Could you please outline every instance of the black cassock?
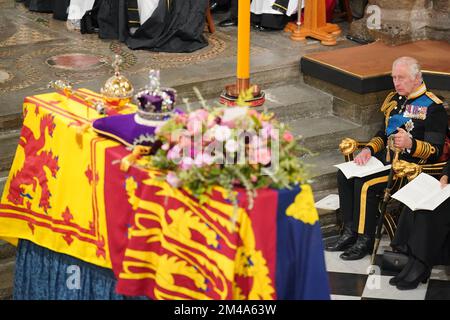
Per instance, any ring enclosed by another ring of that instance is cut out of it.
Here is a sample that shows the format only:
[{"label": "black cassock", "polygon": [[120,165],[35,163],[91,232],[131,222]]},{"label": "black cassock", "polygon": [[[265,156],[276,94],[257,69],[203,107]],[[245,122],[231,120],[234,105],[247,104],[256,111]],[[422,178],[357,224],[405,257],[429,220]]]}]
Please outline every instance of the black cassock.
[{"label": "black cassock", "polygon": [[[435,265],[446,265],[450,264],[450,198],[445,201],[432,212],[419,210],[413,212],[407,207],[401,214],[394,239],[391,244],[393,248],[395,248],[406,253],[408,247],[412,255],[424,262],[431,268]],[[450,163],[446,167],[446,174],[449,175]]]},{"label": "black cassock", "polygon": [[[160,0],[158,6],[149,19],[140,25],[136,9],[137,4],[136,0],[96,0],[93,11],[98,27],[99,37],[109,39],[118,39],[124,42],[132,49],[145,49],[153,51],[170,52],[192,52],[202,48],[209,44],[203,35],[205,24],[205,14],[208,2],[207,0]],[[130,28],[136,29],[132,34]]]}]

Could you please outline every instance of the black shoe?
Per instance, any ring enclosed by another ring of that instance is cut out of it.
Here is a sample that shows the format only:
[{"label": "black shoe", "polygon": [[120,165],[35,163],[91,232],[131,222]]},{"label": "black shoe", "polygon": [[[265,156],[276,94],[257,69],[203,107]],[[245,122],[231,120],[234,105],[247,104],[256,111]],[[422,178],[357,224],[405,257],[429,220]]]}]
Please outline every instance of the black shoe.
[{"label": "black shoe", "polygon": [[373,239],[370,237],[366,235],[362,234],[358,234],[358,238],[355,244],[349,248],[340,255],[340,258],[344,260],[358,260],[364,258],[366,255],[371,253],[373,249]]},{"label": "black shoe", "polygon": [[409,272],[414,262],[414,258],[410,256],[407,263],[401,271],[395,276],[390,279],[389,282],[390,285],[395,286],[402,280],[404,279]]},{"label": "black shoe", "polygon": [[233,19],[229,18],[230,19],[226,19],[220,22],[219,21],[219,26],[222,27],[226,27],[237,26],[237,19]]},{"label": "black shoe", "polygon": [[355,243],[357,238],[357,234],[348,227],[344,227],[344,230],[342,234],[337,241],[333,243],[326,246],[325,250],[334,252],[335,251],[344,251]]},{"label": "black shoe", "polygon": [[417,288],[419,282],[426,283],[431,274],[431,269],[423,263],[417,259],[414,259],[412,266],[409,271],[407,275],[401,280],[396,285],[397,289],[402,290],[411,290]]}]

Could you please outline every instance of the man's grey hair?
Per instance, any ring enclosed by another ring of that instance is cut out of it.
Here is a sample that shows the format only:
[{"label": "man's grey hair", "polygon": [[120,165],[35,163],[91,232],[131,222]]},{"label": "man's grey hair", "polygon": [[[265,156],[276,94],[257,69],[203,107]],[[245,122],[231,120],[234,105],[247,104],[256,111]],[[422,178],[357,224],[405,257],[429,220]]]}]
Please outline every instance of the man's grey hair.
[{"label": "man's grey hair", "polygon": [[412,78],[416,78],[418,75],[421,81],[422,79],[423,81],[422,76],[421,67],[418,61],[414,58],[406,56],[398,58],[393,62],[393,68],[397,65],[401,64],[405,65],[409,68],[410,74]]}]

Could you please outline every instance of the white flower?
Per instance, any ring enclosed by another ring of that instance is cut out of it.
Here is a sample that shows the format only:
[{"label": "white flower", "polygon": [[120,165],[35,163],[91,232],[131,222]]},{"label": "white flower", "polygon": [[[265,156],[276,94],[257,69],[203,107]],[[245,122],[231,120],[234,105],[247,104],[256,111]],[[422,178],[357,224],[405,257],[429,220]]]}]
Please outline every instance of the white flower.
[{"label": "white flower", "polygon": [[228,152],[233,153],[237,151],[238,147],[238,145],[236,141],[234,140],[228,140],[225,145],[225,148]]},{"label": "white flower", "polygon": [[231,136],[231,129],[226,126],[216,126],[215,129],[215,137],[218,141],[222,142],[228,140]]}]

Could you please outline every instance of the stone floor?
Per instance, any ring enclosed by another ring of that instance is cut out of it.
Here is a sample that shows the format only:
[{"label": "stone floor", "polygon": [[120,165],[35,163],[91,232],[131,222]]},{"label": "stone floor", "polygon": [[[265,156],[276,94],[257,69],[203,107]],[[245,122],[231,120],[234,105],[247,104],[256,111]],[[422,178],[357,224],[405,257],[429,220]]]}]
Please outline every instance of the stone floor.
[{"label": "stone floor", "polygon": [[[67,30],[65,22],[54,20],[50,14],[29,12],[22,4],[15,4],[14,0],[0,0],[0,99],[2,103],[0,107],[0,116],[20,111],[23,97],[47,91],[47,82],[56,79],[66,79],[71,81],[75,87],[86,87],[98,91],[106,79],[112,75],[111,61],[115,53],[121,55],[124,61],[123,72],[138,88],[146,84],[146,74],[149,69],[161,69],[161,75],[164,85],[176,87],[210,81],[214,79],[226,79],[231,82],[235,74],[236,54],[236,28],[218,28],[215,34],[204,33],[210,43],[206,48],[190,54],[172,54],[130,50],[123,44],[117,41],[101,40],[95,35],[82,35],[77,32]],[[318,41],[310,40],[301,43],[291,41],[285,32],[268,32],[252,31],[251,62],[252,73],[264,70],[276,70],[282,66],[293,64],[297,65],[301,56],[314,51],[331,50],[335,48],[322,46]],[[345,30],[339,40],[337,47],[347,47],[355,44],[345,39]],[[224,13],[213,16],[216,22],[222,20]],[[219,95],[220,89],[210,95]]]},{"label": "stone floor", "polygon": [[[343,252],[325,252],[326,267],[328,272],[331,295],[331,300],[450,300],[450,266],[435,266],[432,271],[430,278],[425,284],[421,283],[416,289],[403,291],[389,284],[389,280],[398,273],[381,269],[381,258],[384,250],[391,250],[388,237],[386,235],[381,241],[377,256],[375,260],[375,269],[371,266],[369,255],[360,260],[352,261],[346,261],[339,258],[339,255]],[[375,273],[369,274],[374,269]]]}]

